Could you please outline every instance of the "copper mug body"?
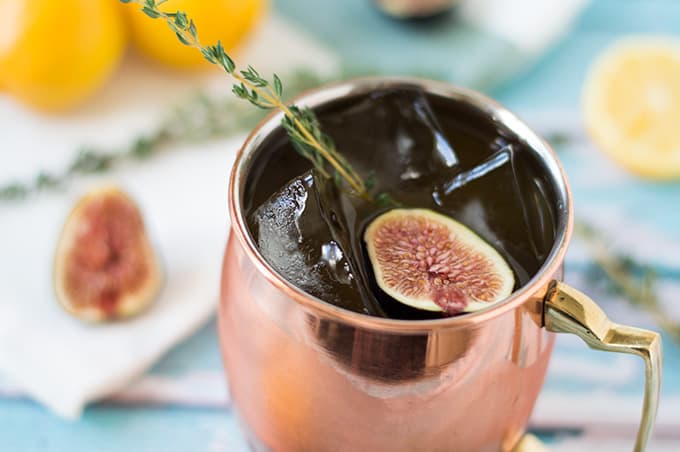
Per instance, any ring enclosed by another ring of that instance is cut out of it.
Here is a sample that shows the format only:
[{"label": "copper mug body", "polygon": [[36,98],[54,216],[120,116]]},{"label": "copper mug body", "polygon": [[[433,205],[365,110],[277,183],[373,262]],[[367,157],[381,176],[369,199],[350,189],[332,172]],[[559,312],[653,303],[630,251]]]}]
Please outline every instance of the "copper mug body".
[{"label": "copper mug body", "polygon": [[[483,95],[441,83],[418,79],[370,78],[350,81],[318,89],[298,99],[297,103],[315,108],[345,96],[366,94],[383,87],[415,86],[455,103],[464,103],[493,118],[525,142],[536,153],[553,188],[556,229],[553,247],[539,272],[529,282],[501,304],[486,310],[446,320],[408,321],[371,317],[337,308],[303,292],[280,277],[260,255],[247,230],[241,203],[253,156],[266,150],[266,138],[279,127],[281,115],[271,115],[253,131],[238,155],[230,180],[229,197],[232,231],[224,258],[219,324],[221,347],[234,407],[253,451],[487,451],[512,450],[523,434],[546,373],[555,338],[553,330],[580,334],[592,347],[641,355],[647,363],[648,379],[643,423],[636,448],[642,450],[655,415],[658,390],[660,350],[657,334],[612,324],[588,298],[562,284],[562,267],[573,224],[573,211],[568,182],[550,146],[510,112]],[[619,343],[612,343],[611,333],[622,327]],[[624,337],[635,337],[635,347]]]}]

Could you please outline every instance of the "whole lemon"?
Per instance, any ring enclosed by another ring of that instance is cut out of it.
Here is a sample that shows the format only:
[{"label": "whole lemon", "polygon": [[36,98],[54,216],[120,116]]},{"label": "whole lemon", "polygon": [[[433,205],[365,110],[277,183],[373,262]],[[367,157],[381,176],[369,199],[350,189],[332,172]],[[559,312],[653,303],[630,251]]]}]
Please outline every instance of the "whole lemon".
[{"label": "whole lemon", "polygon": [[126,38],[124,19],[115,0],[0,0],[0,90],[10,94],[29,106],[50,112],[75,107],[102,85],[115,68],[125,50]]},{"label": "whole lemon", "polygon": [[[194,20],[201,42],[205,45],[211,45],[220,40],[227,51],[232,50],[254,26],[265,10],[267,0],[169,0],[162,5],[161,9],[166,12],[185,11],[188,17]],[[132,33],[133,42],[139,50],[158,61],[177,68],[198,68],[205,67],[209,64],[197,50],[182,45],[164,21],[150,19],[135,5],[126,8]]]}]

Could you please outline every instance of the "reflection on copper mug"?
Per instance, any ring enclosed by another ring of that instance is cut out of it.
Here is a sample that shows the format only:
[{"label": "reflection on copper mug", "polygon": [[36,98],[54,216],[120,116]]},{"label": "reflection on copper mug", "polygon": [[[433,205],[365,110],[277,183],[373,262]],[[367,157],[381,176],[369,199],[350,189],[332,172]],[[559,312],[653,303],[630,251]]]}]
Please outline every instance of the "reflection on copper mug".
[{"label": "reflection on copper mug", "polygon": [[545,376],[554,341],[554,331],[578,334],[593,348],[640,355],[646,362],[646,383],[643,415],[634,450],[643,450],[655,419],[660,381],[661,343],[657,333],[611,323],[592,300],[561,282],[563,262],[572,231],[573,211],[568,182],[551,147],[510,112],[482,95],[439,82],[399,78],[365,78],[321,88],[298,99],[297,103],[315,108],[348,96],[366,95],[386,87],[417,87],[454,105],[462,103],[501,124],[535,153],[555,196],[550,200],[556,217],[556,230],[552,249],[537,275],[503,302],[483,311],[447,319],[410,321],[372,317],[340,309],[303,292],[279,276],[261,256],[247,230],[243,206],[243,196],[254,156],[267,151],[266,138],[279,131],[280,113],[265,119],[248,138],[238,156],[230,180],[229,197],[232,232],[224,259],[219,325],[222,350],[234,407],[254,451],[487,451],[512,450],[523,434]]}]

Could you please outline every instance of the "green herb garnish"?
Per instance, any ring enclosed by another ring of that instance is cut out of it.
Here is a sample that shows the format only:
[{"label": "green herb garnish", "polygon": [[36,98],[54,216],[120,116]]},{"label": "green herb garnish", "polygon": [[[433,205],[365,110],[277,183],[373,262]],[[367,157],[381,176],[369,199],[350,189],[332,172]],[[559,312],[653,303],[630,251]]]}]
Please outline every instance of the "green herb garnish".
[{"label": "green herb garnish", "polygon": [[270,81],[264,77],[251,65],[244,69],[239,69],[234,60],[227,54],[220,41],[213,45],[204,45],[200,42],[194,22],[183,11],[169,12],[160,11],[159,7],[168,0],[120,0],[124,3],[135,3],[141,6],[141,10],[150,18],[164,20],[182,44],[198,49],[209,62],[219,66],[233,78],[235,82],[231,91],[238,97],[257,107],[267,110],[280,110],[283,114],[282,124],[297,152],[310,161],[318,173],[327,178],[331,178],[340,183],[344,181],[353,194],[369,201],[384,203],[388,198],[385,194],[375,195],[367,188],[367,183],[352,167],[342,154],[338,152],[331,138],[322,131],[318,119],[311,109],[294,105],[287,105],[282,98],[284,88],[281,80],[275,73]]},{"label": "green herb garnish", "polygon": [[587,275],[591,283],[600,284],[611,293],[625,298],[631,304],[644,310],[649,313],[657,324],[671,336],[676,343],[680,343],[680,325],[665,312],[659,301],[656,291],[658,276],[652,267],[635,259],[631,256],[613,251],[602,233],[592,226],[584,223],[576,223],[575,234],[581,238],[587,245],[594,262]]}]

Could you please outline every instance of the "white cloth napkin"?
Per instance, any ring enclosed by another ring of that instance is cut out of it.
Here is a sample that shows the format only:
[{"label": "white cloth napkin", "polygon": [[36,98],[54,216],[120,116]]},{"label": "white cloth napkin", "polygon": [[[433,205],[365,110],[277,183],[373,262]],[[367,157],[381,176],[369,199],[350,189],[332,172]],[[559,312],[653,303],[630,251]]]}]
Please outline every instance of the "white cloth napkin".
[{"label": "white cloth napkin", "polygon": [[[60,416],[78,418],[86,403],[115,392],[141,374],[174,345],[205,323],[217,306],[222,253],[229,230],[227,203],[227,184],[232,160],[244,137],[197,145],[187,145],[139,164],[128,165],[106,175],[79,180],[60,193],[44,194],[21,203],[0,203],[0,375]],[[164,288],[152,308],[134,320],[104,325],[85,325],[64,312],[55,301],[51,280],[53,255],[63,222],[78,197],[88,188],[103,182],[114,182],[126,190],[140,203],[152,241],[160,255],[165,275]],[[0,98],[0,182],[31,177],[39,170],[58,170],[68,163],[79,146],[86,144],[113,149],[160,122],[167,110],[199,88],[226,91],[231,87],[221,73],[197,76],[178,75],[156,68],[147,62],[132,57],[100,96],[77,112],[64,116],[41,116],[27,111],[7,99]],[[280,20],[270,19],[240,56],[265,73],[275,70],[280,73],[303,66],[322,72],[333,70],[335,62],[329,53]]]},{"label": "white cloth napkin", "polygon": [[506,0],[470,0],[461,3],[461,13],[467,22],[509,42],[528,55],[534,57],[540,54],[558,38],[565,33],[572,20],[583,8],[588,0],[514,0],[510,3]]},{"label": "white cloth napkin", "polygon": [[2,209],[0,225],[2,256],[0,264],[0,369],[36,399],[64,417],[77,417],[86,402],[108,394],[144,371],[167,350],[206,321],[216,306],[221,255],[228,230],[226,203],[226,176],[239,140],[233,140],[196,151],[177,152],[155,159],[153,163],[110,174],[109,178],[129,191],[138,201],[145,215],[148,228],[162,259],[165,281],[161,294],[151,309],[133,320],[105,325],[84,324],[65,313],[55,302],[51,281],[53,253],[63,220],[75,200],[73,189],[67,195],[45,196],[20,206]]}]

